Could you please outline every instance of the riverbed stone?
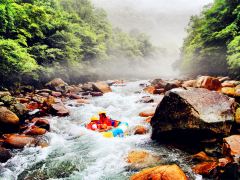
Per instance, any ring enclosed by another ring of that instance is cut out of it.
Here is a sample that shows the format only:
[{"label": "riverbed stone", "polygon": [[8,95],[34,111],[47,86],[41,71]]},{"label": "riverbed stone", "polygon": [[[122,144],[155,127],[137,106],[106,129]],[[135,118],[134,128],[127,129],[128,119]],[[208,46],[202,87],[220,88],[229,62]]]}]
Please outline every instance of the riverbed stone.
[{"label": "riverbed stone", "polygon": [[5,107],[0,107],[0,123],[11,125],[18,125],[19,123],[19,119],[17,115],[11,111],[9,110]]},{"label": "riverbed stone", "polygon": [[218,163],[216,162],[202,162],[198,164],[194,166],[193,166],[192,170],[197,174],[203,175],[206,176],[210,176],[210,175],[215,173],[212,171],[217,171],[217,169],[216,169],[218,165]]},{"label": "riverbed stone", "polygon": [[35,145],[36,141],[34,140],[36,139],[30,136],[25,135],[11,134],[7,134],[9,135],[4,135],[5,141],[4,139],[4,144],[5,144],[10,147],[15,148],[19,148],[19,149],[23,148],[27,145]]},{"label": "riverbed stone", "polygon": [[144,126],[137,126],[136,128],[135,126],[134,135],[142,135],[148,133],[148,129]]},{"label": "riverbed stone", "polygon": [[130,177],[130,180],[151,180],[149,179],[156,180],[187,180],[187,178],[183,171],[182,172],[181,168],[174,164],[175,165],[164,165],[151,168],[149,168],[145,169],[138,173]]},{"label": "riverbed stone", "polygon": [[162,140],[179,140],[188,141],[192,140],[194,141],[202,139],[211,138],[218,135],[226,135],[230,134],[231,128],[234,121],[234,100],[224,95],[214,91],[210,91],[206,89],[200,88],[189,88],[185,89],[179,88],[167,92],[163,99],[158,106],[154,115],[151,121],[152,129],[153,129],[152,136],[153,139]]},{"label": "riverbed stone", "polygon": [[227,156],[233,157],[234,158],[238,158],[235,160],[239,161],[236,163],[239,163],[240,161],[239,156],[240,158],[240,135],[234,135],[227,137],[223,139],[224,143],[223,144],[223,154]]},{"label": "riverbed stone", "polygon": [[12,156],[9,150],[6,149],[2,147],[0,147],[0,163],[4,163],[9,159],[12,157]]},{"label": "riverbed stone", "polygon": [[141,117],[152,117],[154,115],[155,111],[153,110],[146,110],[139,113],[140,118]]},{"label": "riverbed stone", "polygon": [[101,81],[93,83],[93,90],[98,91],[103,93],[107,93],[112,92],[112,90],[109,85],[105,82]]},{"label": "riverbed stone", "polygon": [[209,76],[202,76],[197,78],[196,87],[201,88],[205,88],[209,90],[214,90],[216,91],[220,89],[221,87],[221,83],[217,78]]}]

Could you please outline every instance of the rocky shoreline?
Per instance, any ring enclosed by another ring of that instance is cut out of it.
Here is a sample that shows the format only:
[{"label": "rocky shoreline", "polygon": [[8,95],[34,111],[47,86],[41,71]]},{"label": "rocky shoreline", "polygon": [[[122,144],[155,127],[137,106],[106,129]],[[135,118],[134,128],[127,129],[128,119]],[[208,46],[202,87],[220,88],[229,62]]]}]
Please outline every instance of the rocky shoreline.
[{"label": "rocky shoreline", "polygon": [[[201,76],[196,79],[186,80],[169,80],[157,79],[150,81],[150,85],[146,84],[139,84],[145,92],[152,94],[160,95],[157,100],[148,96],[143,96],[138,102],[145,103],[159,102],[158,108],[144,111],[139,113],[139,116],[146,118],[145,122],[151,124],[152,128],[152,139],[184,150],[192,154],[189,160],[189,164],[193,164],[192,168],[193,172],[207,178],[222,179],[239,179],[240,137],[240,110],[239,106],[240,100],[240,81],[232,80],[227,77],[219,77]],[[26,87],[24,87],[14,92],[4,91],[0,91],[0,163],[3,163],[12,157],[11,149],[21,149],[27,146],[37,146],[44,147],[48,146],[48,140],[44,134],[52,130],[48,120],[43,117],[48,116],[69,116],[69,111],[65,105],[70,100],[75,102],[70,106],[80,106],[89,103],[89,98],[93,97],[102,96],[104,93],[111,92],[111,85],[124,85],[123,81],[92,82],[76,85],[69,85],[59,78],[57,78],[46,84],[46,88],[37,90]],[[130,178],[133,179],[160,179],[173,179],[178,176],[178,179],[187,179],[187,177],[181,169],[176,165],[163,165],[152,167],[152,165],[159,161],[159,157],[147,152],[142,152],[134,151],[129,153],[126,161],[135,169],[143,170]],[[149,129],[143,126],[136,126],[131,134],[138,135],[149,133]]]}]

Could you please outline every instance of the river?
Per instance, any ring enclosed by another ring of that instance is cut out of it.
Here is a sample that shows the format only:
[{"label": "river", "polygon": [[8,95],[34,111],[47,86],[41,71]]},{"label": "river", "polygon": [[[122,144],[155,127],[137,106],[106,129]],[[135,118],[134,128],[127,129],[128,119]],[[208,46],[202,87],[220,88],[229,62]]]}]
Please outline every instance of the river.
[{"label": "river", "polygon": [[[145,135],[136,135],[130,134],[123,138],[114,138],[110,139],[104,138],[101,134],[87,130],[84,126],[93,114],[97,115],[97,111],[106,110],[109,116],[115,119],[121,120],[129,123],[129,130],[133,129],[137,125],[151,126],[144,121],[145,118],[138,117],[139,112],[157,106],[157,103],[140,103],[138,102],[145,94],[139,84],[142,83],[147,83],[147,81],[133,81],[124,86],[112,86],[113,92],[105,94],[101,97],[96,97],[92,98],[90,103],[82,106],[71,106],[72,101],[67,102],[70,112],[70,116],[61,118],[57,117],[46,117],[50,122],[52,131],[45,136],[49,139],[49,146],[45,148],[35,147],[27,147],[22,150],[14,150],[15,156],[4,164],[0,164],[0,179],[5,179],[9,180],[22,179],[28,180],[37,179],[37,180],[50,179],[79,180],[122,180],[127,179],[136,172],[130,169],[126,161],[126,157],[129,151],[134,150],[146,150],[161,157],[159,164],[169,164],[176,163],[184,170],[191,179],[202,179],[193,175],[188,160],[188,154],[177,149],[173,149],[164,146],[152,141],[150,137],[151,132]],[[153,98],[160,99],[158,94]]]}]

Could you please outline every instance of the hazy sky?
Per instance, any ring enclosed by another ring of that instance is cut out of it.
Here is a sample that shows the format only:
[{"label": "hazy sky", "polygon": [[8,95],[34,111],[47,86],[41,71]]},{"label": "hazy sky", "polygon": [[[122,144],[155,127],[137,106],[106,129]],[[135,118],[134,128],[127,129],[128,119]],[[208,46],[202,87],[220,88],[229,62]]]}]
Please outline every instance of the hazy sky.
[{"label": "hazy sky", "polygon": [[112,21],[113,25],[118,26],[127,31],[134,29],[144,32],[149,35],[154,43],[160,46],[170,48],[177,49],[181,47],[182,41],[185,35],[185,29],[189,21],[190,16],[194,15],[199,13],[203,6],[213,2],[213,0],[93,0],[93,2],[97,7],[101,7],[105,9],[108,13],[108,18]]}]

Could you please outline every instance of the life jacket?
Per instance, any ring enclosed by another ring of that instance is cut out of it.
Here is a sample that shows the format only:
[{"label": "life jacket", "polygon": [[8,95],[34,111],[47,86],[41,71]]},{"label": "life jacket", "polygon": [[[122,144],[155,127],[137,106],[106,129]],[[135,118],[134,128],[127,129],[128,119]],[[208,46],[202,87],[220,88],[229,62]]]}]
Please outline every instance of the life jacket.
[{"label": "life jacket", "polygon": [[108,117],[104,117],[106,118],[100,118],[99,122],[101,123],[99,124],[106,124],[108,126],[112,126],[112,122],[110,118]]}]

